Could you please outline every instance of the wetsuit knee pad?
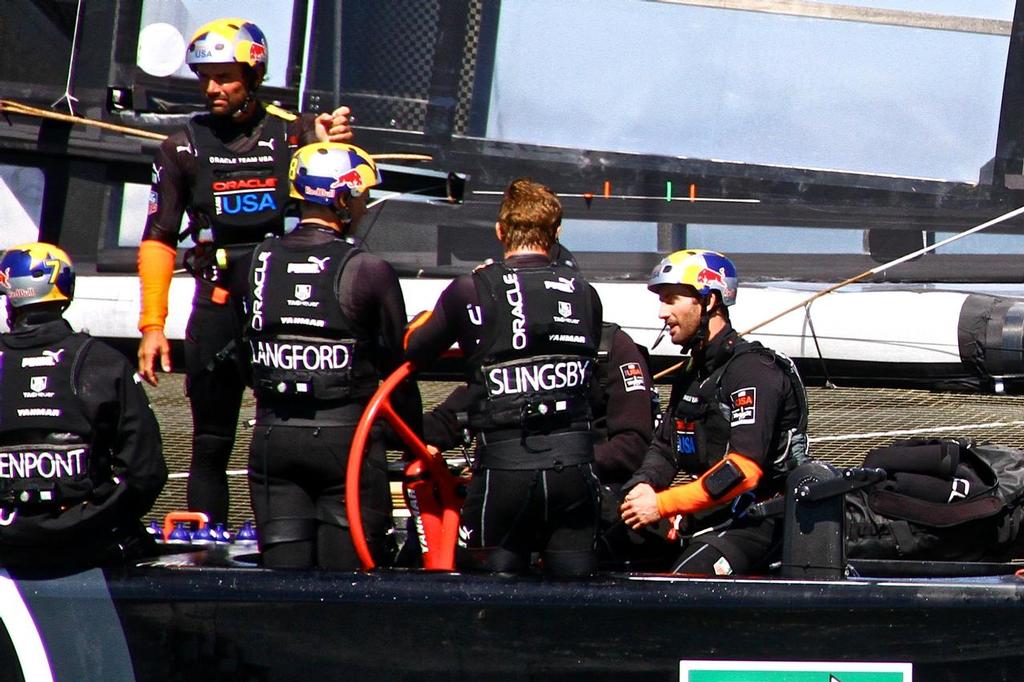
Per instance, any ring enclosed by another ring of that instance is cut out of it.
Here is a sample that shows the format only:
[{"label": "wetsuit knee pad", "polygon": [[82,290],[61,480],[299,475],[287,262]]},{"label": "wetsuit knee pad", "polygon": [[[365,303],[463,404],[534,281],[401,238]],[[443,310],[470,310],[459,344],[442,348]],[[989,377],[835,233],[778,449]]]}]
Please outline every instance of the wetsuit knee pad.
[{"label": "wetsuit knee pad", "polygon": [[497,573],[521,573],[527,570],[529,562],[529,556],[500,547],[486,549],[474,550],[474,554],[478,552],[484,557],[483,566],[485,570]]},{"label": "wetsuit knee pad", "polygon": [[711,545],[700,542],[696,542],[690,545],[677,560],[671,569],[671,573],[705,575],[733,575],[735,570],[732,564],[721,550]]},{"label": "wetsuit knee pad", "polygon": [[595,573],[597,569],[597,556],[595,551],[559,551],[545,551],[542,555],[543,565],[545,573],[557,577],[580,577]]},{"label": "wetsuit knee pad", "polygon": [[226,463],[230,457],[234,443],[234,439],[228,436],[205,433],[194,434],[193,443],[194,459],[208,461],[212,464],[221,463]]},{"label": "wetsuit knee pad", "polygon": [[260,523],[259,528],[260,546],[271,546],[284,543],[303,542],[311,542],[316,538],[317,523],[313,518],[276,518]]}]

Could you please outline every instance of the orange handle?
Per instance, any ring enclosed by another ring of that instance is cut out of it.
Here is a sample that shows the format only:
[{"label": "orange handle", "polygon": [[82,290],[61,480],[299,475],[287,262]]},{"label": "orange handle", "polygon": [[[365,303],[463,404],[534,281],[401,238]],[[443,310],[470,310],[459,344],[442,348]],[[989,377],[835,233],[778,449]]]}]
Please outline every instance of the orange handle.
[{"label": "orange handle", "polygon": [[194,522],[198,524],[198,528],[203,528],[207,526],[209,522],[207,514],[200,512],[178,511],[169,513],[165,516],[162,531],[164,541],[168,539],[171,532],[179,522],[184,522],[189,523]]}]

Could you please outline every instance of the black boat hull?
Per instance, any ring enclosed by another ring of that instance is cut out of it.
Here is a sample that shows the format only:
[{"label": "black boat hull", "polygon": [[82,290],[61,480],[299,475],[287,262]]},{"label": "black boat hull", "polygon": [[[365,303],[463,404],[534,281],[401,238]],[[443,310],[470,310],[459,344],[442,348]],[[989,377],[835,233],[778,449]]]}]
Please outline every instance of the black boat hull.
[{"label": "black boat hull", "polygon": [[[390,570],[369,573],[273,572],[252,568],[148,567],[102,572],[97,570],[57,579],[17,578],[13,581],[35,619],[56,680],[75,679],[84,670],[93,679],[177,680],[194,679],[305,680],[312,678],[403,680],[624,680],[679,680],[682,660],[877,662],[912,664],[913,680],[1021,680],[1024,676],[1024,580],[1010,575],[964,578],[854,579],[835,581],[701,578],[643,575],[610,575],[587,580],[567,581]],[[0,644],[0,679],[34,679],[14,673],[28,664],[9,642]],[[94,676],[98,664],[107,672]]]}]

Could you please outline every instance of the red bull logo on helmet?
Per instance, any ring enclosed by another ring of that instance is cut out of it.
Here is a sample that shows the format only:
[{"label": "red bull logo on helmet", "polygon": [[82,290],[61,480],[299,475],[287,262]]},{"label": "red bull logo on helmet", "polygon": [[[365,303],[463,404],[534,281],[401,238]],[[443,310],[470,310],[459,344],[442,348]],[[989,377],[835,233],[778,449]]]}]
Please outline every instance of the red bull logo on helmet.
[{"label": "red bull logo on helmet", "polygon": [[363,179],[357,167],[347,172],[340,176],[329,185],[329,189],[350,189],[362,187]]},{"label": "red bull logo on helmet", "polygon": [[706,252],[700,255],[703,263],[696,264],[696,271],[693,276],[692,282],[695,287],[705,293],[709,290],[717,290],[721,292],[724,305],[731,305],[735,302],[737,281],[734,267],[731,262],[719,254],[710,252]]},{"label": "red bull logo on helmet", "polygon": [[726,283],[724,268],[719,271],[716,271],[706,267],[704,267],[697,272],[695,280],[697,284],[702,284],[706,285],[711,284],[716,284],[725,287]]},{"label": "red bull logo on helmet", "polygon": [[266,62],[267,57],[267,49],[262,45],[257,43],[253,43],[250,45],[249,58],[249,63],[254,64]]}]

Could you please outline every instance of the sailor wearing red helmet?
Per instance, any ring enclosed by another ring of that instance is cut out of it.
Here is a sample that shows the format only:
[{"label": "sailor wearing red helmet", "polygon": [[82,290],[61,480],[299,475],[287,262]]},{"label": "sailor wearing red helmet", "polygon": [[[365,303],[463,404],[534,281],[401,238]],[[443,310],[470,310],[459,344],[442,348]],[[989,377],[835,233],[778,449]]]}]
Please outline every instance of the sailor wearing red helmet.
[{"label": "sailor wearing red helmet", "polygon": [[0,297],[5,297],[10,333],[0,334],[0,567],[16,566],[76,569],[141,557],[152,543],[139,522],[158,497],[167,477],[159,428],[137,374],[121,354],[85,333],[75,333],[61,315],[74,296],[75,273],[66,252],[51,244],[33,243],[15,246],[0,254]]},{"label": "sailor wearing red helmet", "polygon": [[[667,256],[655,267],[647,287],[660,298],[660,316],[672,341],[692,356],[675,380],[666,412],[643,463],[623,489],[629,490],[620,511],[626,524],[637,529],[666,517],[685,516],[687,534],[714,527],[723,528],[693,536],[672,568],[675,572],[720,575],[745,574],[767,568],[781,546],[781,531],[773,520],[751,521],[741,517],[746,504],[780,493],[787,472],[807,457],[807,406],[805,389],[791,360],[758,344],[741,339],[730,323],[728,307],[736,301],[737,277],[733,262],[718,252],[686,249]],[[693,482],[672,486],[672,481],[679,471],[698,477]]]},{"label": "sailor wearing red helmet", "polygon": [[348,107],[339,107],[329,114],[295,114],[258,100],[258,89],[265,77],[269,56],[266,38],[258,26],[244,19],[224,17],[199,27],[187,46],[185,61],[198,77],[200,89],[207,102],[208,113],[194,116],[184,129],[169,136],[159,147],[154,160],[148,215],[137,258],[143,296],[138,326],[142,336],[138,351],[138,372],[150,384],[157,385],[157,365],[166,372],[171,370],[170,348],[164,332],[170,286],[184,213],[190,217],[186,233],[199,245],[185,254],[185,263],[197,281],[185,342],[186,388],[193,416],[192,459],[187,491],[189,509],[207,513],[211,521],[226,522],[228,510],[227,462],[232,450],[245,378],[237,359],[240,331],[240,307],[251,248],[270,234],[283,233],[285,207],[289,197],[287,173],[292,152],[300,145],[321,141],[344,142],[352,138]]},{"label": "sailor wearing red helmet", "polygon": [[[381,379],[403,363],[402,337],[407,318],[403,295],[396,272],[387,262],[358,248],[350,236],[367,209],[368,192],[381,181],[373,160],[363,149],[340,143],[318,143],[300,148],[292,160],[289,176],[292,196],[300,201],[301,222],[286,236],[269,238],[257,246],[249,269],[246,304],[246,340],[251,360],[256,413],[249,463],[250,490],[264,566],[272,568],[319,568],[353,570],[361,566],[351,540],[345,506],[347,458],[357,422]],[[391,558],[391,507],[385,447],[380,431],[375,428],[365,455],[359,495],[365,532],[376,563],[387,564]],[[416,429],[422,412],[416,382],[407,382],[390,397],[397,412]]]}]

